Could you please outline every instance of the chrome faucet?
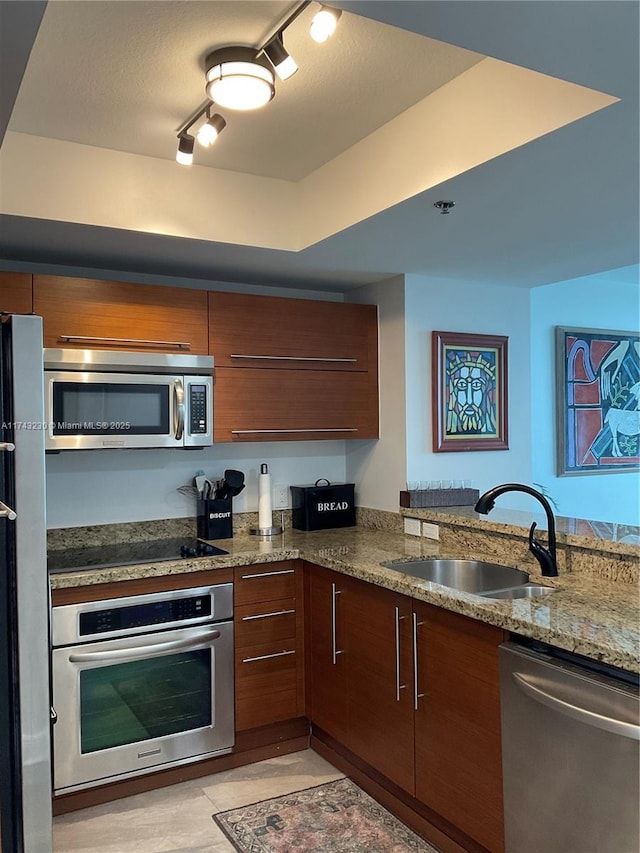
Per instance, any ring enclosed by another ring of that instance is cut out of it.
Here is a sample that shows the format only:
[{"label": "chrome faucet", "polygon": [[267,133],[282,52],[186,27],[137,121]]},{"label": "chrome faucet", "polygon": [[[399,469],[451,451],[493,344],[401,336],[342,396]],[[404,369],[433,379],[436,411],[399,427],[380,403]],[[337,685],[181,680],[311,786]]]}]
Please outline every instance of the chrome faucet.
[{"label": "chrome faucet", "polygon": [[548,549],[546,549],[533,537],[537,524],[533,523],[529,531],[529,549],[540,564],[542,576],[553,577],[558,575],[556,552],[556,538],[555,519],[550,505],[546,498],[539,492],[525,484],[511,483],[499,485],[487,491],[480,497],[475,506],[475,511],[487,515],[494,507],[496,498],[507,492],[514,491],[530,494],[540,502],[546,513],[548,528]]}]

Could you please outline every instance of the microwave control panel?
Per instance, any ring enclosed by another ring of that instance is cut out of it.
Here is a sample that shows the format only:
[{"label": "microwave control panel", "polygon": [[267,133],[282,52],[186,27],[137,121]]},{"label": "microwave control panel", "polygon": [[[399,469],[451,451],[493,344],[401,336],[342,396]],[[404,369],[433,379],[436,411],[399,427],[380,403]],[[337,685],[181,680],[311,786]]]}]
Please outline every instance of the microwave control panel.
[{"label": "microwave control panel", "polygon": [[190,417],[189,432],[193,435],[208,433],[207,416],[207,386],[198,384],[189,384],[189,405]]}]

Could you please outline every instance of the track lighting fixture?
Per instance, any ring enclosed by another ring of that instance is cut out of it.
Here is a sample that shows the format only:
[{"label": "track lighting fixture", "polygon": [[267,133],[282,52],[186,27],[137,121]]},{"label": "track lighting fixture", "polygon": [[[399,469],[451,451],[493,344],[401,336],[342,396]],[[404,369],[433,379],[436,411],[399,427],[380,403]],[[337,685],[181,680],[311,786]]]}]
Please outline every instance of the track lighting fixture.
[{"label": "track lighting fixture", "polygon": [[[244,45],[222,47],[211,51],[205,59],[205,89],[208,99],[182,125],[177,131],[178,139],[177,162],[183,165],[192,165],[195,138],[189,131],[204,118],[197,131],[198,142],[206,148],[214,143],[227,124],[225,118],[213,110],[212,103],[221,108],[246,112],[260,108],[269,103],[275,96],[275,73],[283,82],[297,72],[299,66],[284,47],[284,31],[311,4],[312,0],[300,0],[289,14],[274,27],[264,42],[257,48]],[[342,12],[319,3],[320,7],[311,24],[310,35],[317,42],[322,43],[332,36]]]},{"label": "track lighting fixture", "polygon": [[334,9],[326,6],[322,6],[313,19],[310,29],[310,34],[313,40],[319,43],[323,43],[335,32],[338,21],[342,13],[341,10]]},{"label": "track lighting fixture", "polygon": [[179,140],[178,149],[176,153],[176,161],[182,165],[192,165],[194,146],[195,141],[194,137],[185,133],[179,135]]},{"label": "track lighting fixture", "polygon": [[209,54],[206,60],[206,93],[213,102],[222,107],[242,111],[257,109],[267,104],[275,94],[274,75],[270,64],[264,56],[258,54],[254,48],[238,46],[219,49]]},{"label": "track lighting fixture", "polygon": [[212,115],[210,109],[207,109],[207,119],[198,131],[196,137],[198,141],[202,146],[207,147],[214,143],[217,139],[219,135],[226,126],[226,120],[219,114]]},{"label": "track lighting fixture", "polygon": [[293,75],[298,69],[297,64],[284,47],[282,37],[279,33],[265,46],[264,51],[266,55],[272,64],[279,78],[284,81]]}]

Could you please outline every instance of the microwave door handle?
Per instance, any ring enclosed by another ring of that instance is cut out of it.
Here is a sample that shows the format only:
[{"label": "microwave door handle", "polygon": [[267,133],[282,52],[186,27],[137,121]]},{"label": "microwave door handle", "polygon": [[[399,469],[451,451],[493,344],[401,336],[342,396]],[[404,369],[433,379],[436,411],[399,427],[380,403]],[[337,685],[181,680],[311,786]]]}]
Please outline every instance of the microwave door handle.
[{"label": "microwave door handle", "polygon": [[174,435],[175,439],[179,441],[183,438],[185,417],[185,407],[184,386],[181,379],[175,379],[173,388],[174,400],[174,415],[173,419]]},{"label": "microwave door handle", "polygon": [[110,662],[144,659],[160,653],[181,651],[210,642],[220,637],[220,631],[215,630],[190,639],[177,640],[147,645],[134,646],[130,648],[107,650],[99,652],[91,652],[71,653],[68,660],[73,663]]}]

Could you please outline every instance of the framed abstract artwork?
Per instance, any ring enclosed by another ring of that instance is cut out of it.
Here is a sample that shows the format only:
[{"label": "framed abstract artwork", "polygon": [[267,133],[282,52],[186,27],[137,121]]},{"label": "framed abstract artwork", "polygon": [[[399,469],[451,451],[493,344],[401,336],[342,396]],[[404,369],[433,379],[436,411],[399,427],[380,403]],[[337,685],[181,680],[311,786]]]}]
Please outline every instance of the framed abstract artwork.
[{"label": "framed abstract artwork", "polygon": [[433,452],[492,450],[508,450],[508,417],[507,404],[508,392],[507,359],[508,337],[434,331],[432,335]]},{"label": "framed abstract artwork", "polygon": [[558,475],[590,474],[635,471],[640,470],[640,337],[639,333],[591,329],[556,327],[558,435]]}]

